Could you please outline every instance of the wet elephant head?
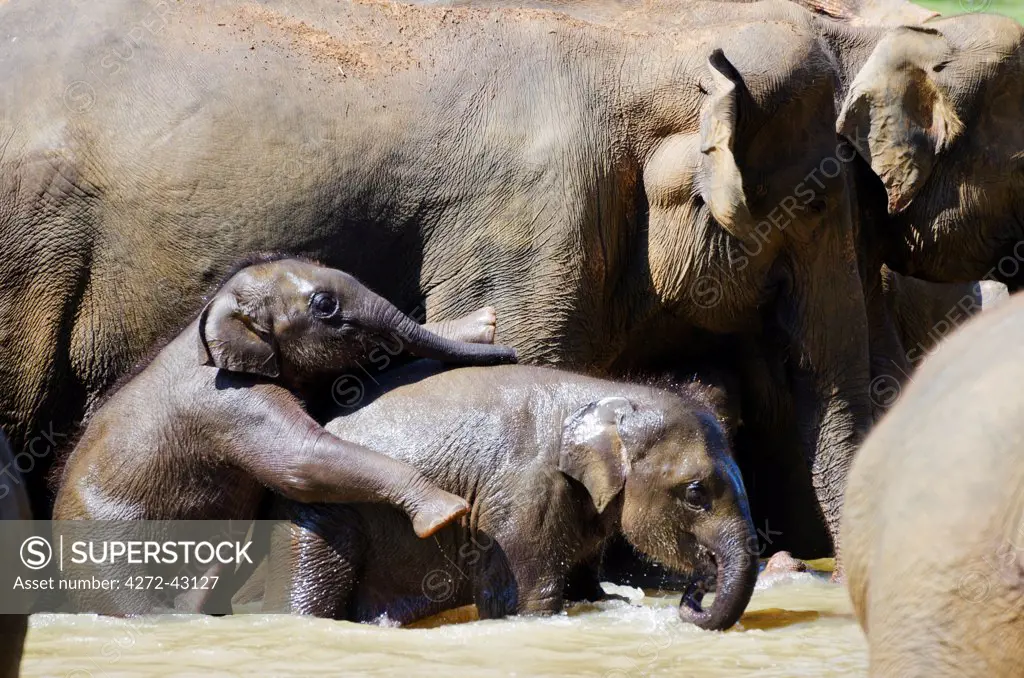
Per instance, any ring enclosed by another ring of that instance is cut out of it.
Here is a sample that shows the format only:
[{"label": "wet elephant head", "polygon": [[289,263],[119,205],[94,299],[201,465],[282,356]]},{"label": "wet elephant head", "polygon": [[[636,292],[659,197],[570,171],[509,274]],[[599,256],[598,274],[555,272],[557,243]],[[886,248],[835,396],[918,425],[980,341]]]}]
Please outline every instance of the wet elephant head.
[{"label": "wet elephant head", "polygon": [[740,473],[729,452],[726,435],[719,421],[706,409],[683,407],[677,400],[656,409],[638,407],[625,398],[606,398],[585,407],[566,418],[559,469],[585,485],[599,513],[621,505],[621,532],[637,548],[668,567],[689,570],[696,564],[712,564],[717,574],[717,594],[709,610],[701,606],[702,590],[694,588],[685,592],[679,608],[680,618],[707,630],[727,629],[739,619],[751,597],[757,575],[756,538]]},{"label": "wet elephant head", "polygon": [[[939,282],[965,282],[986,277],[1024,280],[1024,173],[1024,47],[1024,28],[1014,20],[994,15],[976,14],[944,18],[887,32],[876,44],[848,90],[838,118],[837,130],[851,142],[883,184],[890,218],[881,235],[886,247],[885,259],[894,270]],[[1013,259],[992,271],[1007,254]]]},{"label": "wet elephant head", "polygon": [[203,310],[199,322],[200,360],[205,364],[232,371],[298,380],[312,375],[339,371],[359,364],[373,344],[388,343],[392,354],[404,351],[426,358],[475,365],[515,362],[515,351],[506,347],[448,341],[428,331],[346,273],[297,259],[281,259],[247,266],[230,278]]}]

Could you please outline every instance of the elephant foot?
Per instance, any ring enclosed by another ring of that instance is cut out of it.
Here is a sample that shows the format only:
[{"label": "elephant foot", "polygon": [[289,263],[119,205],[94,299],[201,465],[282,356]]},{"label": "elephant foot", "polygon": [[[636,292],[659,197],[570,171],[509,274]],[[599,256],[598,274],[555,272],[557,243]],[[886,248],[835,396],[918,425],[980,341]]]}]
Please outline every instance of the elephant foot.
[{"label": "elephant foot", "polygon": [[779,551],[771,557],[758,577],[757,584],[758,589],[772,588],[776,585],[790,582],[806,573],[809,569],[806,563],[793,557],[789,552]]},{"label": "elephant foot", "polygon": [[762,575],[805,572],[808,566],[802,561],[793,557],[788,551],[780,551],[771,556],[764,569]]},{"label": "elephant foot", "polygon": [[469,343],[494,344],[496,329],[496,308],[486,306],[470,314],[454,320],[435,323],[428,323],[425,327],[435,333],[447,339]]},{"label": "elephant foot", "polygon": [[457,496],[437,489],[431,497],[419,505],[419,507],[410,512],[414,530],[418,537],[423,538],[429,537],[468,513],[470,509],[468,502]]}]

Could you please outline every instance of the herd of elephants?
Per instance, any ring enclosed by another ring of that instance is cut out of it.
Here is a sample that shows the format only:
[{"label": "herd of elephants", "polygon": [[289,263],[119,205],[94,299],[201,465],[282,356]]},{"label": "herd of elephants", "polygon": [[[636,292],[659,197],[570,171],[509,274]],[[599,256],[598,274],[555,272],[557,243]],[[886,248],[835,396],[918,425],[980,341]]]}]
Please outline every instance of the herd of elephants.
[{"label": "herd of elephants", "polygon": [[[675,573],[682,620],[715,631],[735,625],[752,596],[761,559],[784,550],[804,559],[833,555],[868,640],[872,676],[1017,676],[1024,651],[1024,467],[1012,454],[1024,452],[1024,302],[1011,295],[1024,281],[1024,26],[983,11],[945,17],[903,0],[335,0],[0,0],[0,409],[3,519],[288,519],[272,536],[261,585],[265,608],[361,621],[382,615],[406,622],[474,602],[482,617],[558,612],[569,601],[601,596],[599,582]],[[17,675],[27,619],[6,615],[0,623],[0,675]],[[442,600],[429,594],[422,575],[445,561],[461,561],[474,575]]]}]

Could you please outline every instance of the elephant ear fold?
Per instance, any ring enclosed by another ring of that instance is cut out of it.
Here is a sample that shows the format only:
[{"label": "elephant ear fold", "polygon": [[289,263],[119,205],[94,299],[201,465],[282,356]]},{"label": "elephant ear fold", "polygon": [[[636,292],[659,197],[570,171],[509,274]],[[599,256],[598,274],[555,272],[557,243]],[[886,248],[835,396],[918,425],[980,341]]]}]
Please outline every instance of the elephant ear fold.
[{"label": "elephant ear fold", "polygon": [[704,156],[704,166],[700,184],[700,194],[717,223],[733,236],[748,242],[755,241],[754,222],[748,207],[741,173],[736,160],[734,147],[739,115],[739,96],[742,79],[738,72],[725,56],[721,49],[716,49],[708,59],[711,82],[708,100],[701,118],[700,131],[701,151]]},{"label": "elephant ear fold", "polygon": [[230,291],[221,291],[201,312],[199,320],[199,356],[201,364],[236,372],[262,375],[273,378],[278,377],[280,372],[277,355],[270,330],[261,326],[253,313],[242,309],[235,294]]},{"label": "elephant ear fold", "polygon": [[623,419],[635,410],[633,406],[626,398],[610,397],[589,404],[570,415],[564,422],[562,440],[558,463],[559,471],[579,482],[586,488],[598,513],[602,512],[624,487],[628,466],[628,456],[619,430]]},{"label": "elephant ear fold", "polygon": [[906,209],[930,176],[936,157],[952,144],[964,128],[953,106],[930,74],[942,71],[949,57],[946,39],[934,29],[902,27],[880,41],[856,77],[841,108],[837,123],[837,132],[849,141],[883,182],[888,198],[888,212],[894,215]]}]

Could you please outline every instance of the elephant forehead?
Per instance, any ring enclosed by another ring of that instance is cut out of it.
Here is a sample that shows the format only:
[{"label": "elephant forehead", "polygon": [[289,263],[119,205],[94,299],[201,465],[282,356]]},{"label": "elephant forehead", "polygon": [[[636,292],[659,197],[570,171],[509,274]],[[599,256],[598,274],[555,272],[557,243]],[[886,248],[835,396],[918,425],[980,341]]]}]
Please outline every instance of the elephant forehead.
[{"label": "elephant forehead", "polygon": [[649,457],[648,470],[654,475],[664,479],[668,482],[680,482],[704,477],[709,473],[711,466],[708,459],[703,455],[686,451],[686,447],[669,446],[671,451]]},{"label": "elephant forehead", "polygon": [[296,293],[301,296],[305,296],[313,293],[315,287],[308,277],[302,276],[292,271],[286,271],[284,276],[293,287]]}]

